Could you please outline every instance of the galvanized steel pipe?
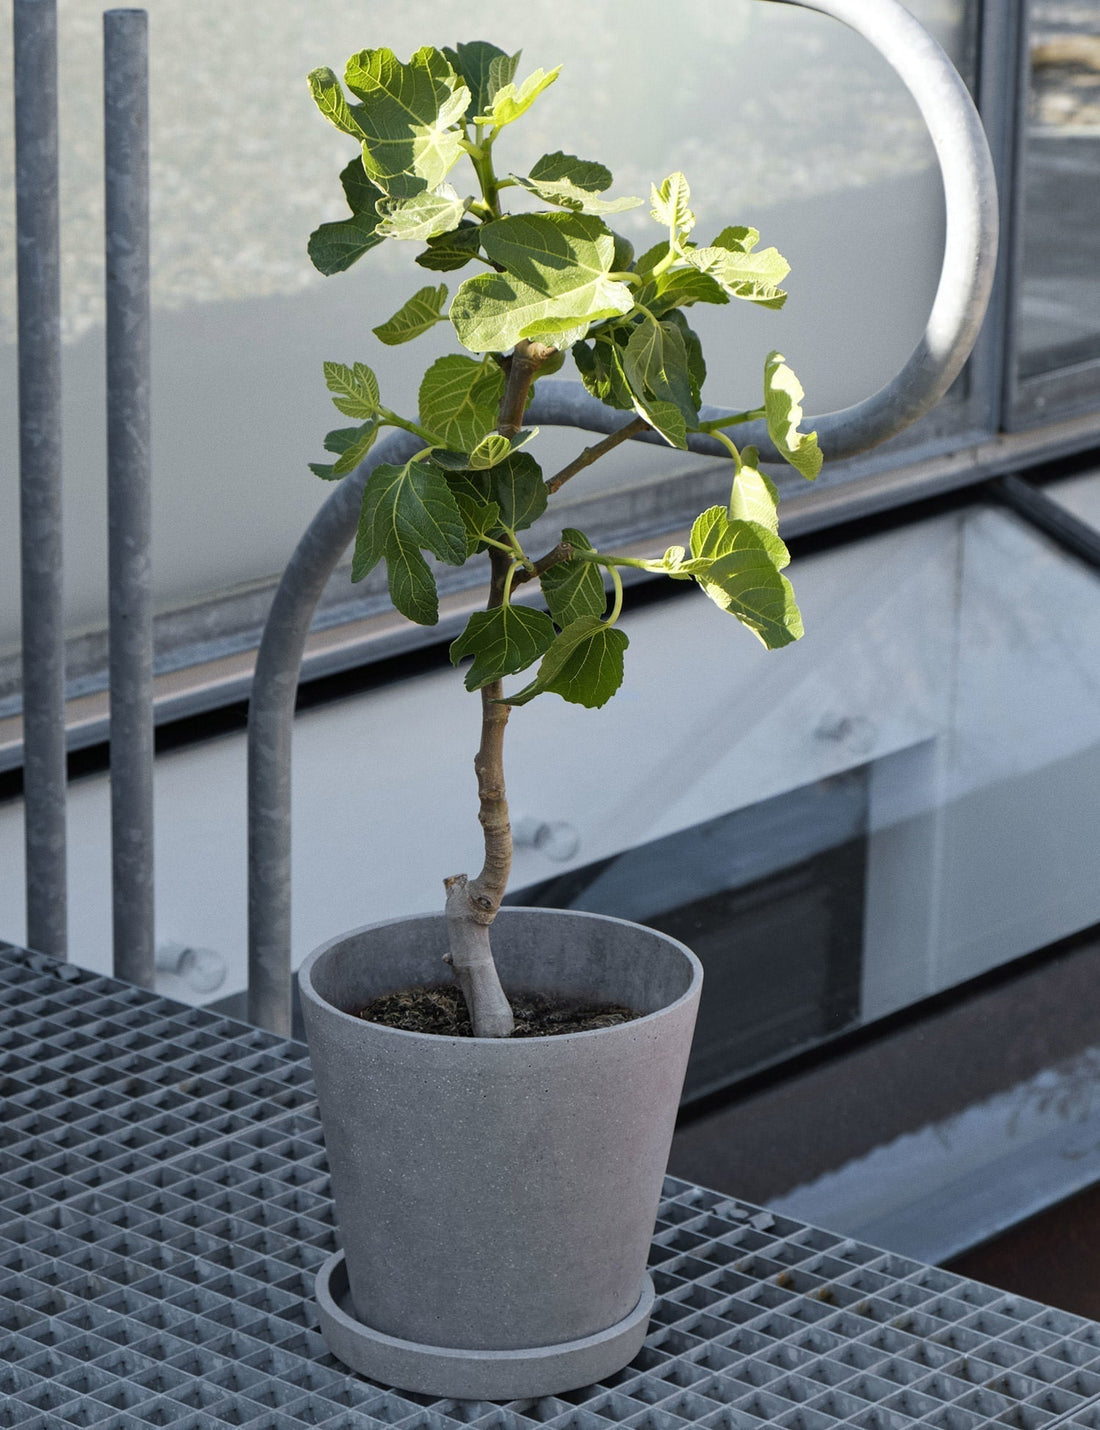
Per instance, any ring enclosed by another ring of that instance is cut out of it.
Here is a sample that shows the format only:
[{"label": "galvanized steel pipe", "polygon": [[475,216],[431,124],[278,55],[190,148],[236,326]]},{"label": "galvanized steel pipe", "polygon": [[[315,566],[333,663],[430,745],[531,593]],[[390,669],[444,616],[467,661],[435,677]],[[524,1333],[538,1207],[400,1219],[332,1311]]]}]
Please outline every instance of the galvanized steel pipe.
[{"label": "galvanized steel pipe", "polygon": [[115,9],[104,13],[104,89],[107,434],[109,570],[110,759],[114,973],[144,987],[154,987],[153,753],[153,616],[151,570],[150,279],[147,13],[138,9]]},{"label": "galvanized steel pipe", "polygon": [[65,675],[62,563],[61,373],[56,0],[14,0],[13,14],[17,247],[24,796],[26,871],[26,936],[29,947],[64,958],[67,950]]},{"label": "galvanized steel pipe", "polygon": [[285,1035],[291,1031],[291,849],[290,826],[292,729],[299,670],[315,606],[341,555],[355,535],[363,490],[370,473],[379,462],[404,463],[424,443],[405,432],[395,432],[379,443],[369,459],[339,484],[314,517],[285,569],[270,609],[257,657],[248,720],[248,795],[249,1021]]},{"label": "galvanized steel pipe", "polygon": [[[980,120],[963,83],[942,49],[897,0],[776,0],[831,15],[861,34],[887,59],[916,100],[932,138],[943,178],[947,212],[944,263],[924,336],[900,372],[878,392],[850,408],[809,419],[804,425],[815,427],[827,460],[860,453],[894,436],[933,407],[960,372],[978,334],[993,282],[998,228],[996,188],[989,148]],[[401,433],[345,480],[319,511],[284,573],[260,648],[249,719],[249,862],[250,1018],[285,1034],[290,1026],[290,761],[294,698],[310,620],[325,583],[355,531],[362,488],[377,462],[410,456],[416,444]],[[571,426],[604,434],[621,426],[628,416],[605,407],[577,382],[541,382],[525,419],[533,424]],[[757,444],[765,460],[779,460],[762,422],[739,426],[738,442]],[[705,433],[689,436],[690,450],[722,457],[727,450]],[[722,409],[705,408],[704,420],[722,416]],[[636,440],[662,442],[652,431]]]}]

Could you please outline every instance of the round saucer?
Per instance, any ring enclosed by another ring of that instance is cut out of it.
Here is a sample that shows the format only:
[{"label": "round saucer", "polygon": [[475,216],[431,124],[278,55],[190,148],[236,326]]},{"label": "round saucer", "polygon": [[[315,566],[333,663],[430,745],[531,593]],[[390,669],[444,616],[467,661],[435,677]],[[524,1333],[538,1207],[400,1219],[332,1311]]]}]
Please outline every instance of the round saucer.
[{"label": "round saucer", "polygon": [[628,1316],[602,1332],[578,1340],[534,1348],[497,1351],[454,1349],[408,1341],[376,1332],[357,1318],[351,1297],[343,1251],[331,1255],[316,1273],[316,1293],[322,1332],[330,1351],[353,1370],[395,1388],[450,1398],[497,1400],[542,1397],[591,1384],[623,1368],[641,1348],[656,1295],[650,1275],[644,1277],[640,1298]]}]

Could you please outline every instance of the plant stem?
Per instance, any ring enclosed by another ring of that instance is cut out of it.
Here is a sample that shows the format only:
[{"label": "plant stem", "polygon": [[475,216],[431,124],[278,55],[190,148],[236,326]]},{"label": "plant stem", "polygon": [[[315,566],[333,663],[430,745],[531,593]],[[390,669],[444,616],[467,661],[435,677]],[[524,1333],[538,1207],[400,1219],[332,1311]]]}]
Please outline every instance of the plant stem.
[{"label": "plant stem", "polygon": [[534,562],[528,567],[517,571],[513,582],[514,586],[539,577],[546,571],[563,562],[572,559],[574,552],[573,546],[566,542],[560,542],[541,558]]},{"label": "plant stem", "polygon": [[621,613],[623,601],[623,583],[616,566],[612,565],[607,568],[612,578],[614,593],[613,608],[605,623],[609,627],[615,625]]},{"label": "plant stem", "polygon": [[741,458],[739,450],[728,436],[721,430],[715,428],[712,435],[729,450],[735,464],[735,468],[739,471],[741,466]]},{"label": "plant stem", "polygon": [[[471,147],[468,152],[481,188],[483,200],[489,212],[490,220],[501,216],[498,195],[498,185],[492,162],[492,150],[493,134]],[[478,132],[480,136],[480,126]]]},{"label": "plant stem", "polygon": [[[482,871],[471,882],[464,873],[445,880],[449,959],[462,989],[476,1037],[510,1037],[514,1027],[512,1011],[501,986],[491,951],[489,931],[504,895],[511,867],[513,848],[503,768],[503,740],[510,707],[502,702],[502,682],[498,679],[481,688],[482,722],[480,745],[474,762],[479,794],[479,821],[482,827],[485,853]],[[505,388],[498,412],[498,432],[511,438],[520,430],[528,395],[539,368],[555,350],[533,341],[518,342],[508,362]],[[512,551],[504,552],[494,546],[489,549],[491,579],[487,610],[502,606],[515,580],[527,574],[517,563]]]},{"label": "plant stem", "polygon": [[505,390],[499,407],[497,429],[500,434],[510,438],[516,436],[521,429],[529,393],[539,369],[556,350],[533,340],[521,339],[515,346],[508,362]]},{"label": "plant stem", "polygon": [[569,479],[624,441],[649,428],[649,424],[644,418],[636,417],[597,443],[583,450],[575,459],[546,482],[547,493],[552,495]]},{"label": "plant stem", "polygon": [[426,429],[408,419],[403,418],[386,407],[379,407],[379,424],[399,428],[419,437],[430,445],[438,441]]},{"label": "plant stem", "polygon": [[744,423],[765,417],[767,410],[763,407],[749,410],[700,423],[696,430],[703,433],[717,434],[722,428]]},{"label": "plant stem", "polygon": [[[478,786],[485,855],[482,870],[472,882],[463,873],[445,880],[449,957],[469,1010],[475,1037],[510,1037],[515,1021],[499,980],[489,941],[489,927],[497,913],[505,891],[512,860],[512,841],[503,769],[503,740],[510,707],[502,703],[502,683],[499,679],[481,688],[482,717],[481,740],[474,764]],[[501,606],[512,556],[493,550],[489,551],[492,575],[487,610]]]}]

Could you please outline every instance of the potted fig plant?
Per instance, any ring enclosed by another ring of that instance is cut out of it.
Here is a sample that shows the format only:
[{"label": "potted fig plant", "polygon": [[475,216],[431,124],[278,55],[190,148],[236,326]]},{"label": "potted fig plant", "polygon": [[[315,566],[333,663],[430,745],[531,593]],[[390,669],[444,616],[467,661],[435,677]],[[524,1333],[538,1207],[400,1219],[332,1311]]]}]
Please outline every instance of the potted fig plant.
[{"label": "potted fig plant", "polygon": [[[401,344],[448,322],[462,349],[428,366],[412,417],[387,407],[374,372],[361,362],[324,366],[336,409],[351,421],[324,438],[332,462],[312,467],[326,481],[352,473],[387,427],[409,434],[408,461],[375,463],[365,486],[351,577],[358,580],[384,561],[393,605],[414,622],[438,621],[437,585],[429,561],[485,564],[489,598],[450,647],[483,711],[475,764],[485,855],[480,873],[447,878],[444,911],[355,931],[317,949],[299,975],[343,1246],[317,1279],[323,1326],[331,1348],[356,1369],[404,1389],[477,1399],[535,1396],[585,1385],[619,1370],[640,1348],[654,1294],[645,1267],[701,985],[699,962],[674,939],[612,918],[501,907],[512,856],[502,752],[510,712],[545,694],[593,708],[606,704],[624,679],[623,566],[694,582],[770,649],[802,635],[778,529],[776,489],[751,446],[739,450],[724,429],[762,417],[779,453],[808,479],[822,464],[815,434],[800,432],[802,389],[779,352],[766,355],[759,404],[715,421],[700,420],[705,356],[685,313],[696,303],[783,305],[787,263],[749,227],[727,226],[708,244],[696,243],[688,182],[677,172],[651,188],[654,243],[638,256],[610,222],[642,199],[607,196],[613,177],[601,163],[554,151],[520,174],[499,165],[497,144],[555,80],[558,69],[517,78],[519,57],[482,42],[418,50],[406,64],[384,47],[352,55],[342,82],[327,68],[309,75],[317,107],[358,149],[340,176],[351,215],[316,229],[308,247],[315,266],[334,275],[388,239],[412,245],[416,264],[434,275],[470,268],[451,296],[447,282],[425,284],[373,331],[383,344]],[[691,432],[711,431],[730,452],[730,501],[697,517],[688,544],[644,560],[600,551],[576,528],[534,550],[527,534],[563,485],[620,443],[651,428],[680,450]],[[624,416],[620,426],[554,474],[543,473],[525,412],[535,386],[571,357],[588,391]],[[524,1000],[524,1027],[515,1027],[515,998]],[[516,599],[534,582],[541,602]]]}]

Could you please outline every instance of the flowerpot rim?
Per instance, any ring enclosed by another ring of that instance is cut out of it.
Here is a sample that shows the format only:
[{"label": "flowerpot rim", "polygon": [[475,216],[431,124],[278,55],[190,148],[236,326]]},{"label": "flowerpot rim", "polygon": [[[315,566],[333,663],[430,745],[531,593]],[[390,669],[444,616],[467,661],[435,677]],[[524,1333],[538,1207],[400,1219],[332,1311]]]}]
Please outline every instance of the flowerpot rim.
[{"label": "flowerpot rim", "polygon": [[506,1039],[451,1035],[401,1029],[369,1021],[338,1008],[321,995],[313,986],[312,973],[315,966],[333,948],[363,934],[405,923],[428,920],[443,921],[443,913],[420,913],[379,920],[348,930],[326,941],[309,954],[297,971],[300,996],[331,1016],[370,1030],[372,1036],[431,1041],[436,1044],[447,1042],[461,1046],[470,1045],[508,1047],[548,1044],[563,1046],[579,1039],[589,1039],[621,1033],[626,1029],[639,1030],[654,1020],[664,1017],[697,996],[703,977],[703,968],[699,959],[688,947],[671,935],[627,919],[589,911],[508,905],[499,911],[498,918],[506,918],[512,914],[530,914],[559,918],[571,918],[642,929],[683,956],[692,975],[679,997],[651,1012],[613,1026],[563,1033],[542,1034]]}]

